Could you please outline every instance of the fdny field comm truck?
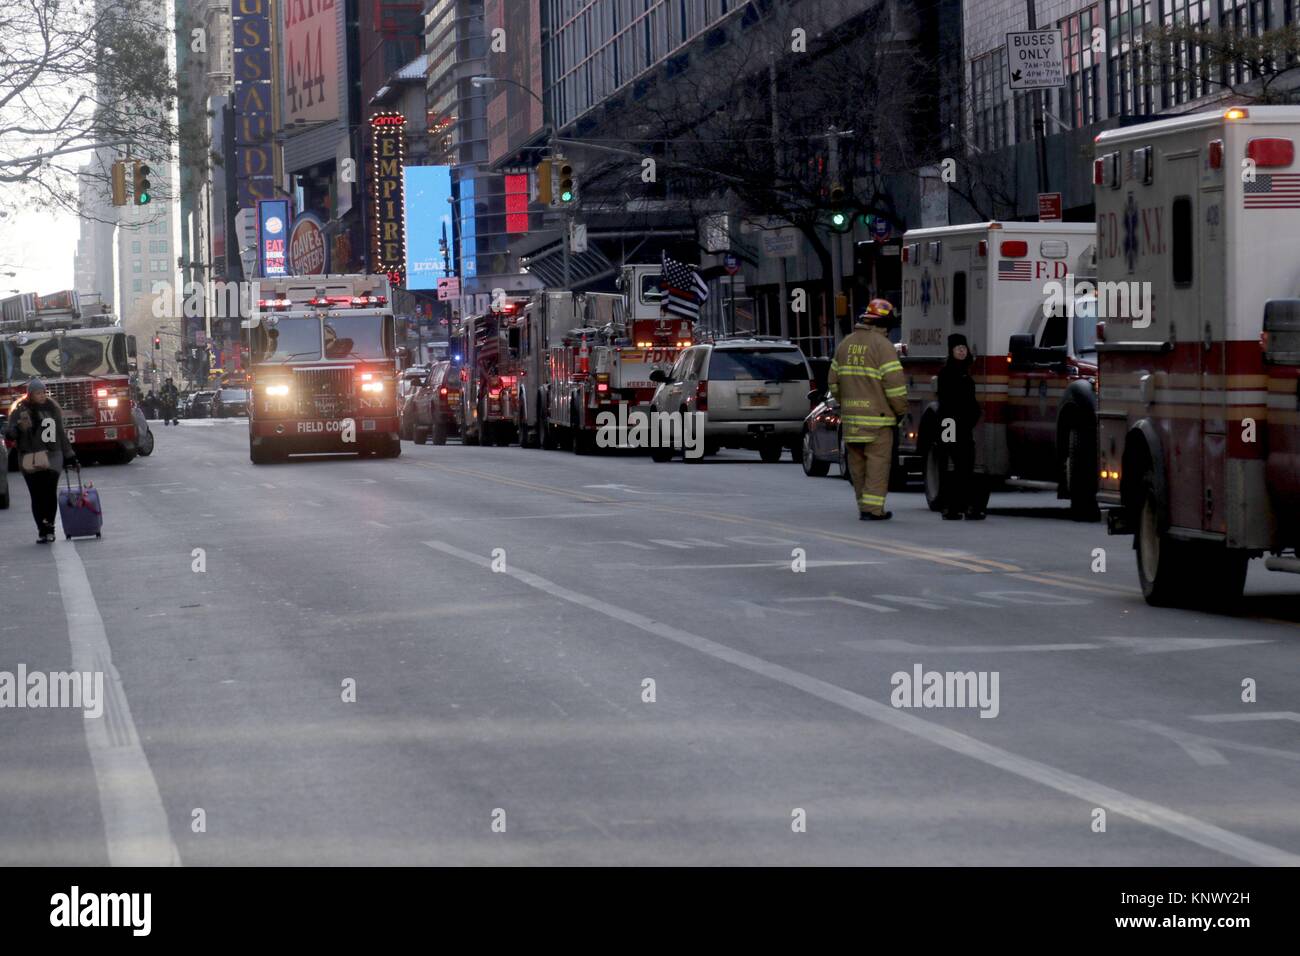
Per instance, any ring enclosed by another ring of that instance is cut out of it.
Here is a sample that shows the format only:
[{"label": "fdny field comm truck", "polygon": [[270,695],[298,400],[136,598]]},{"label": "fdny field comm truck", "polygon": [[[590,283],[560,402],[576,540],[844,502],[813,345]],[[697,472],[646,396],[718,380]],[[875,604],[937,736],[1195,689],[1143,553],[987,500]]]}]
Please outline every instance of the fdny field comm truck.
[{"label": "fdny field comm truck", "polygon": [[[136,351],[135,336],[128,336],[97,297],[83,297],[71,290],[45,296],[29,295],[11,297],[0,304],[0,410],[5,412],[26,393],[26,384],[33,376],[44,380],[49,395],[61,406],[69,439],[83,462],[128,463],[137,456],[139,435],[133,418],[130,380]],[[17,454],[10,449],[8,470],[17,470]]]},{"label": "fdny field comm truck", "polygon": [[1242,595],[1249,558],[1264,555],[1271,570],[1300,572],[1300,276],[1300,162],[1300,107],[1251,107],[1201,113],[1105,132],[1096,139],[1094,182],[1098,220],[1098,279],[1146,285],[1154,307],[1148,317],[1122,313],[1099,317],[1097,346],[1100,360],[1099,498],[1112,534],[1134,533],[1141,588],[1149,604],[1230,604]]},{"label": "fdny field comm truck", "polygon": [[1096,231],[1092,223],[989,222],[914,230],[905,233],[902,249],[901,358],[908,380],[909,408],[899,432],[899,471],[923,474],[926,499],[933,511],[941,508],[942,427],[937,408],[937,375],[946,358],[948,335],[959,332],[967,338],[975,359],[971,370],[983,414],[975,429],[976,507],[983,509],[993,483],[1011,478],[1052,483],[1077,518],[1096,520],[1096,357],[1093,338],[1095,322],[1086,296],[1075,296],[1072,278],[1087,278]]},{"label": "fdny field comm truck", "polygon": [[[629,414],[635,411],[647,412],[656,387],[649,374],[656,368],[671,367],[683,348],[693,343],[694,321],[662,312],[659,285],[661,266],[657,264],[626,264],[620,274],[617,293],[538,292],[532,298],[522,313],[521,358],[525,380],[532,386],[521,395],[521,435],[525,444],[550,449],[569,449],[581,455],[595,450],[599,415],[603,412],[616,413],[625,402]],[[626,434],[615,434],[618,445],[626,446]]]},{"label": "fdny field comm truck", "polygon": [[251,392],[249,404],[249,456],[254,465],[283,460],[292,453],[354,452],[362,456],[397,457],[401,450],[396,402],[397,356],[388,278],[381,275],[319,275],[260,280],[255,284],[251,316],[244,321],[251,367]]}]

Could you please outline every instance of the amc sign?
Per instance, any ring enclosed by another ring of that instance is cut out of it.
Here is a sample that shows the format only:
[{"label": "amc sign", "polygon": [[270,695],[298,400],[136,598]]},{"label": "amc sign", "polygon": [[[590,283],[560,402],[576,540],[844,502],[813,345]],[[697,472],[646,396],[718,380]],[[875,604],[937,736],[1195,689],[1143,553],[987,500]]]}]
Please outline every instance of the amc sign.
[{"label": "amc sign", "polygon": [[321,275],[326,273],[327,248],[323,229],[319,220],[311,214],[303,214],[295,223],[290,237],[289,248],[289,262],[292,273],[296,275]]}]

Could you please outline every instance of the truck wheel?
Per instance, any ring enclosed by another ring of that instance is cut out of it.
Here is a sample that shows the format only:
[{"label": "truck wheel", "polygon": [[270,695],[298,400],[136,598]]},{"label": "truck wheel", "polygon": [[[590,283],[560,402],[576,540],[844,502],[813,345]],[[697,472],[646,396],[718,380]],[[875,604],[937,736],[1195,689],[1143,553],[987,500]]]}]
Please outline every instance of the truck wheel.
[{"label": "truck wheel", "polygon": [[415,444],[424,445],[428,443],[430,435],[430,428],[421,426],[414,429],[413,438]]},{"label": "truck wheel", "polygon": [[673,456],[674,448],[656,445],[652,447],[650,452],[652,461],[658,463],[670,462]]},{"label": "truck wheel", "polygon": [[1136,549],[1139,579],[1144,598],[1148,604],[1159,607],[1173,607],[1185,602],[1194,582],[1190,580],[1190,548],[1188,543],[1175,540],[1159,531],[1158,518],[1159,504],[1149,482],[1142,505],[1134,544]]},{"label": "truck wheel", "polygon": [[765,463],[778,463],[782,457],[783,448],[780,444],[773,442],[765,442],[760,446],[759,451],[761,460]]},{"label": "truck wheel", "polygon": [[155,442],[151,429],[146,429],[144,437],[140,439],[138,446],[138,454],[143,457],[147,457],[153,453]]},{"label": "truck wheel", "polygon": [[805,475],[811,477],[823,477],[827,475],[830,467],[829,462],[817,459],[812,444],[810,431],[805,428],[802,438],[802,449],[801,462]]},{"label": "truck wheel", "polygon": [[266,445],[255,445],[250,442],[249,451],[250,461],[256,465],[261,465],[271,463],[275,458]]},{"label": "truck wheel", "polygon": [[1063,465],[1064,473],[1063,477],[1066,496],[1070,502],[1071,515],[1074,520],[1090,522],[1098,520],[1100,512],[1096,500],[1098,478],[1096,467],[1096,455],[1093,444],[1081,428],[1072,425],[1067,436],[1066,452]]},{"label": "truck wheel", "polygon": [[392,435],[386,445],[382,446],[379,453],[380,457],[389,458],[399,458],[402,452],[402,447],[400,437],[396,435]]},{"label": "truck wheel", "polygon": [[943,508],[940,493],[945,462],[940,452],[938,442],[932,442],[927,448],[924,458],[924,491],[927,503],[931,511],[938,512]]},{"label": "truck wheel", "polygon": [[445,445],[447,440],[447,429],[445,424],[441,422],[435,422],[432,428],[431,437],[432,444],[437,445]]}]

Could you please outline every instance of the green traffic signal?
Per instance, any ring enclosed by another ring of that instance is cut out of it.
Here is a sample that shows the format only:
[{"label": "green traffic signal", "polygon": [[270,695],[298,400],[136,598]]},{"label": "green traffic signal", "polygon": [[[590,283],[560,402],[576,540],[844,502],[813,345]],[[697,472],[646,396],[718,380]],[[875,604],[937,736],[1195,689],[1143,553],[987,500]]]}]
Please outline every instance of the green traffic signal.
[{"label": "green traffic signal", "polygon": [[133,189],[135,204],[140,205],[148,204],[151,200],[151,185],[148,178],[151,169],[147,163],[135,162],[133,173]]}]

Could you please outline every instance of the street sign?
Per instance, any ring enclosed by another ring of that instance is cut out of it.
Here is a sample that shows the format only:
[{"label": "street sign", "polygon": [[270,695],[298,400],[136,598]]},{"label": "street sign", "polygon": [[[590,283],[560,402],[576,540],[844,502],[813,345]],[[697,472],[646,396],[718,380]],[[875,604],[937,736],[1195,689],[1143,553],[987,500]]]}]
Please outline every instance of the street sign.
[{"label": "street sign", "polygon": [[1062,39],[1059,29],[1006,33],[1006,56],[1009,73],[1009,84],[1011,90],[1028,90],[1058,88],[1065,86]]},{"label": "street sign", "polygon": [[729,275],[736,275],[740,268],[739,261],[735,255],[727,253],[724,257],[724,268]]},{"label": "street sign", "polygon": [[777,229],[769,231],[764,231],[761,235],[762,250],[765,256],[771,258],[781,258],[793,256],[797,253],[798,234],[793,229]]},{"label": "street sign", "polygon": [[892,237],[892,228],[889,222],[882,217],[877,216],[872,223],[870,229],[873,238],[878,242],[886,242]]},{"label": "street sign", "polygon": [[1057,222],[1062,220],[1062,195],[1058,192],[1053,193],[1038,193],[1038,217],[1040,222]]},{"label": "street sign", "polygon": [[437,279],[437,300],[443,301],[460,297],[460,281],[458,277],[445,277]]},{"label": "street sign", "polygon": [[572,223],[570,234],[570,251],[574,254],[578,254],[586,252],[588,247],[587,234],[587,228],[586,224]]}]

